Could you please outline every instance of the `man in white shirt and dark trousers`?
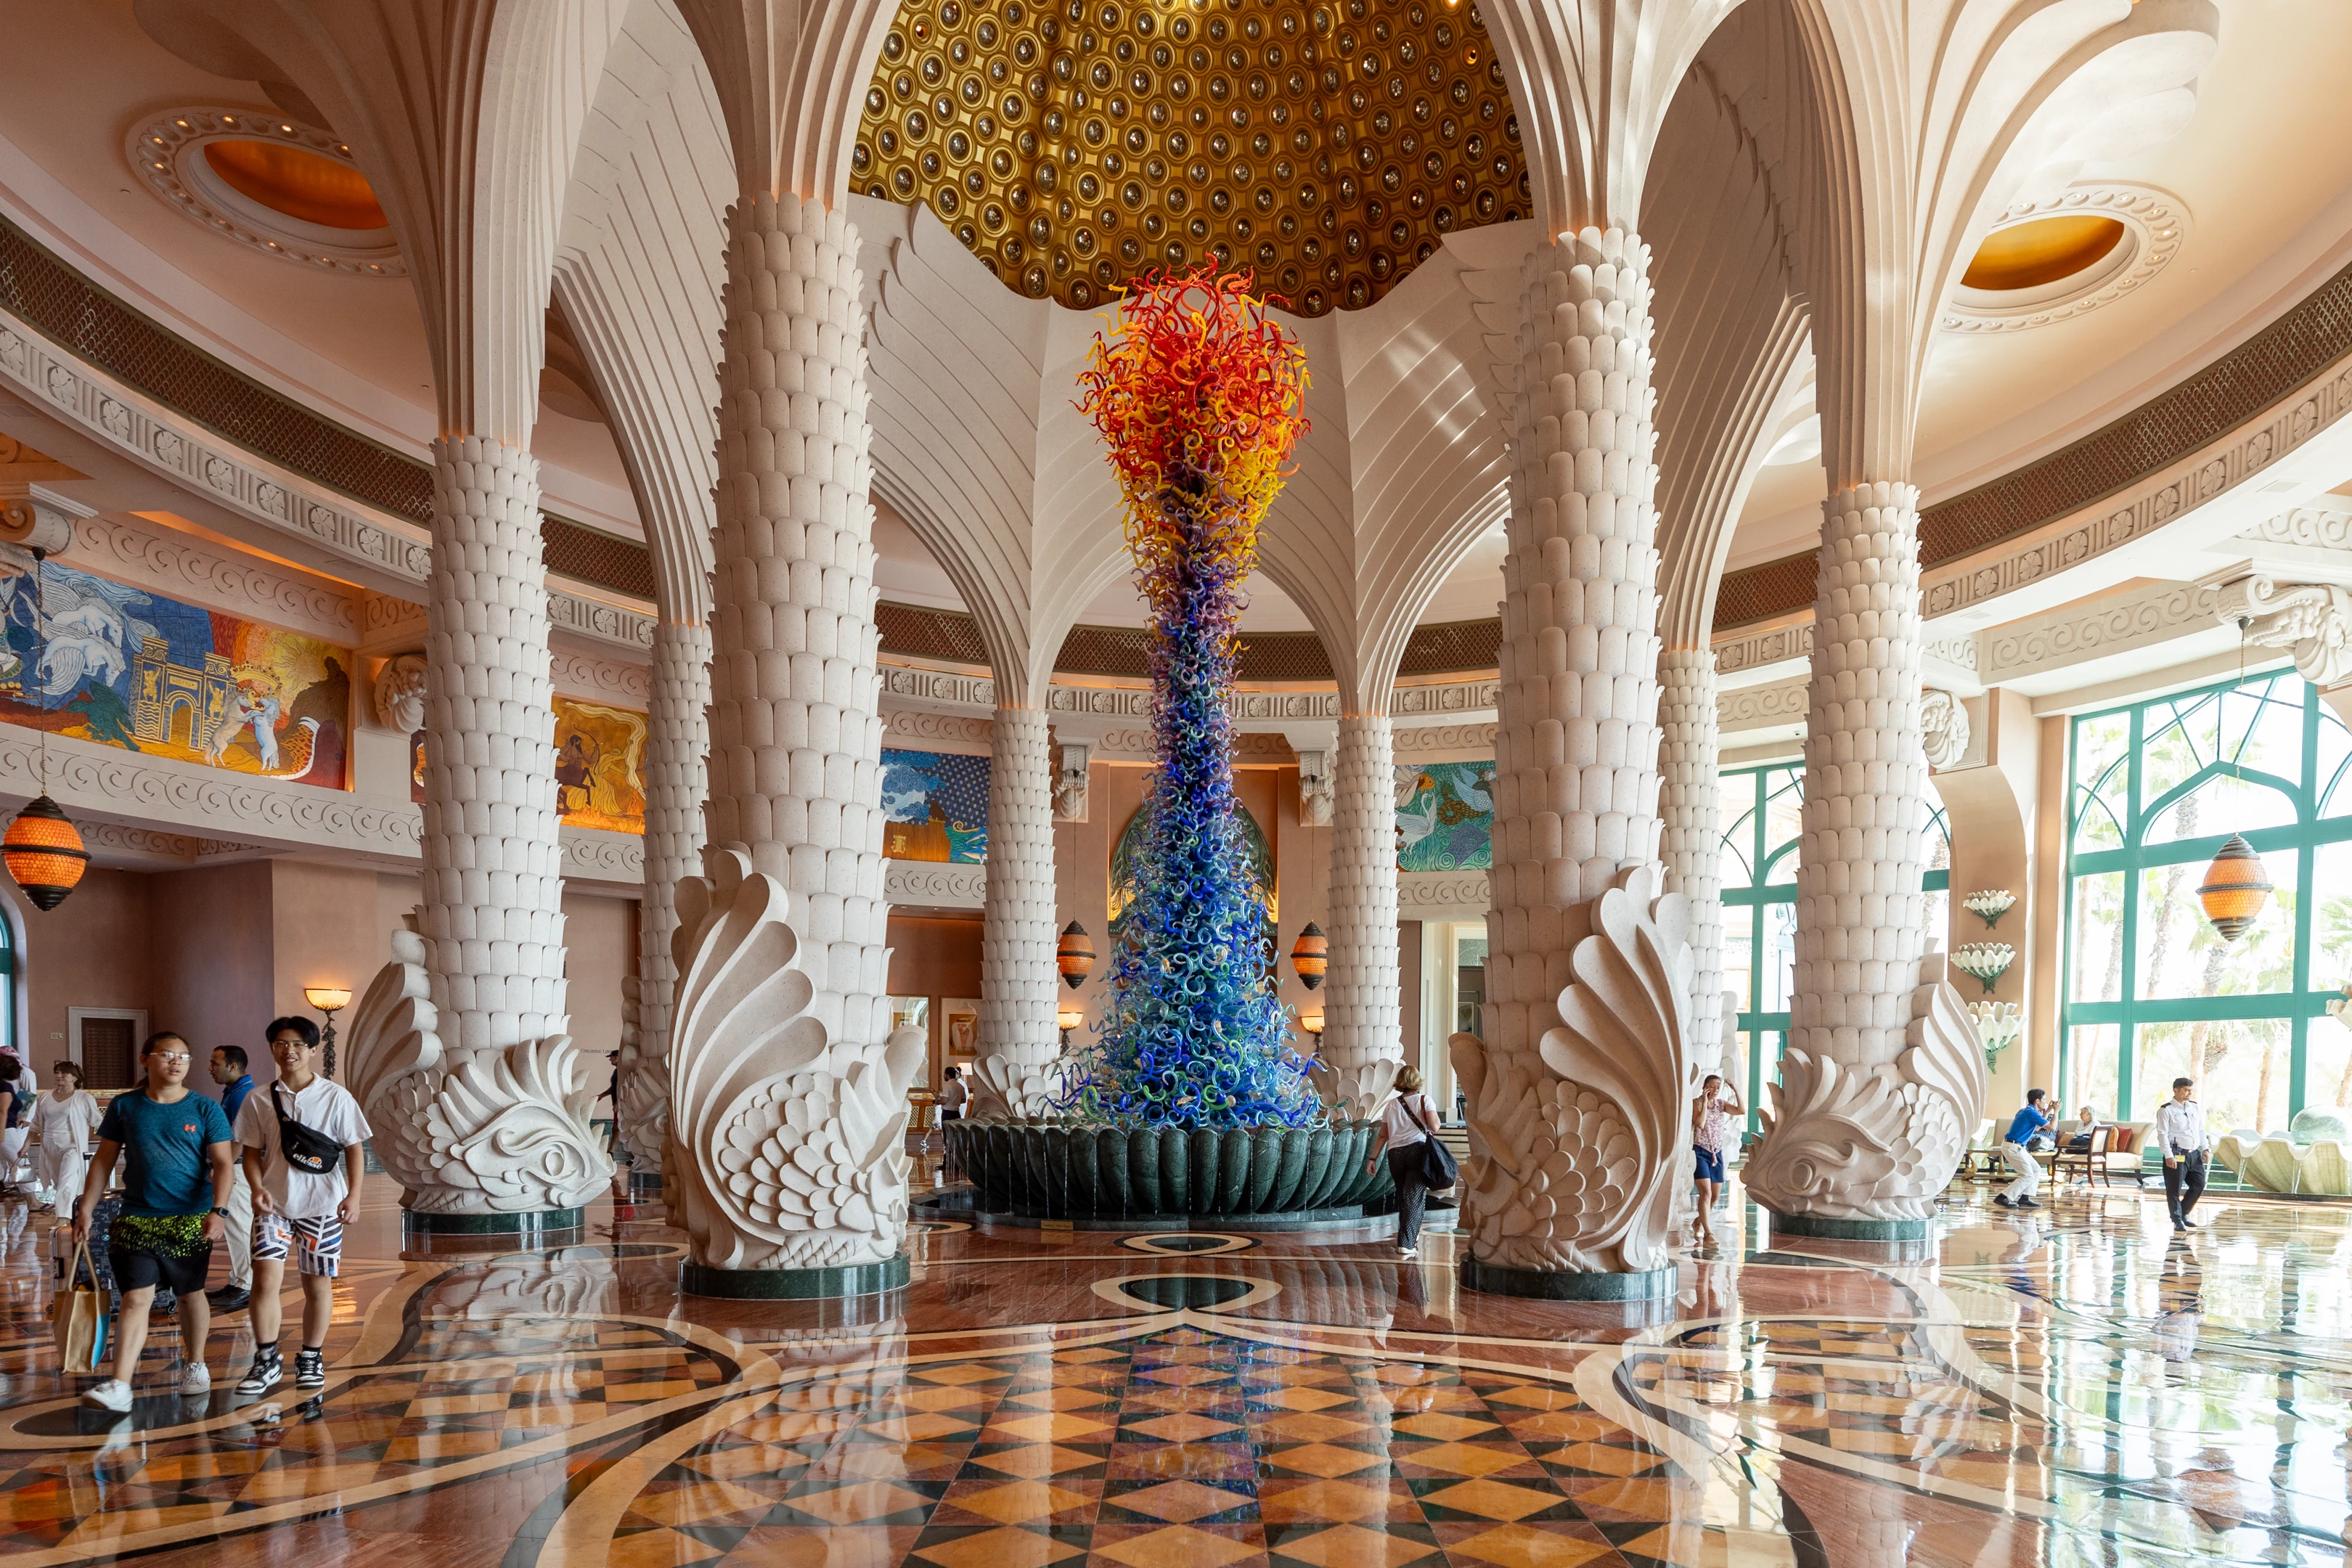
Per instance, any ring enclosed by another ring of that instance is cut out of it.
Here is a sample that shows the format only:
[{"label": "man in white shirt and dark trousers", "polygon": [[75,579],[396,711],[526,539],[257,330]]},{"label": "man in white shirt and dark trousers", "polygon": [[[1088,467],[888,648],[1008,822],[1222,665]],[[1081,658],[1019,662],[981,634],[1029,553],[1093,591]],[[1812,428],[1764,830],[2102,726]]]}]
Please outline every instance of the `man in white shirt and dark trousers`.
[{"label": "man in white shirt and dark trousers", "polygon": [[2153,1129],[2161,1155],[2168,1205],[2175,1231],[2188,1231],[2196,1226],[2190,1211],[2205,1189],[2207,1172],[2207,1136],[2200,1108],[2190,1097],[2194,1086],[2192,1079],[2182,1077],[2173,1079],[2172,1099],[2158,1109]]},{"label": "man in white shirt and dark trousers", "polygon": [[278,1384],[284,1371],[278,1342],[281,1315],[279,1294],[289,1251],[295,1257],[303,1295],[303,1336],[294,1374],[298,1390],[324,1387],[323,1350],[333,1310],[333,1280],[338,1272],[343,1229],[355,1210],[364,1169],[363,1142],[372,1132],[351,1092],[316,1074],[320,1032],[310,1019],[296,1016],[274,1020],[268,1032],[278,1079],[246,1097],[236,1131],[254,1204],[250,1321],[256,1346],[253,1361],[236,1393],[256,1397]]}]

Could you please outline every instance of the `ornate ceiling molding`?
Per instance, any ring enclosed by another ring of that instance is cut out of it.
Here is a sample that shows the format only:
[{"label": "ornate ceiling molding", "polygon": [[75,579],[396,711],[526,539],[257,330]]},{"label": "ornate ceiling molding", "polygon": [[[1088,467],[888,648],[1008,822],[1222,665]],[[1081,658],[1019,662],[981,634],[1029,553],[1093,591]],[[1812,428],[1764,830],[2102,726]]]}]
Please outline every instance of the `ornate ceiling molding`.
[{"label": "ornate ceiling molding", "polygon": [[[265,561],[101,514],[74,515],[72,545],[63,557],[68,564],[221,611],[264,620],[342,644],[351,644],[359,637],[361,615],[351,595],[318,580],[280,572]],[[39,501],[72,515],[80,509],[44,493]]]},{"label": "ornate ceiling molding", "polygon": [[1451,725],[1402,726],[1392,731],[1392,752],[1397,758],[1432,762],[1459,760],[1465,761],[1492,759],[1495,755],[1496,724],[1491,722]]},{"label": "ornate ceiling molding", "polygon": [[211,143],[229,142],[276,143],[357,171],[348,147],[329,133],[267,111],[205,107],[169,110],[134,124],[126,136],[123,153],[131,169],[161,201],[210,234],[298,265],[359,277],[401,279],[409,271],[390,227],[344,229],[309,222],[277,211],[240,192],[211,167],[203,152]]},{"label": "ornate ceiling molding", "polygon": [[1720,731],[1727,736],[1741,731],[1804,723],[1809,712],[1808,680],[1802,677],[1790,680],[1720,692],[1717,699],[1717,720]]},{"label": "ornate ceiling molding", "polygon": [[582,652],[558,648],[551,651],[551,679],[558,693],[589,700],[646,710],[649,706],[651,679],[648,666],[605,658]]},{"label": "ornate ceiling molding", "polygon": [[1962,333],[2019,331],[2077,317],[2120,299],[2140,288],[2178,256],[2191,225],[2189,211],[2180,198],[2154,187],[2084,182],[2046,199],[2012,205],[1994,224],[1992,233],[2050,218],[2077,216],[2109,217],[2123,226],[2124,236],[2112,251],[2084,270],[2040,288],[1998,292],[1957,286],[1937,323],[1943,331]]},{"label": "ornate ceiling molding", "polygon": [[885,710],[885,742],[913,749],[981,755],[992,754],[994,725],[992,720],[960,714],[946,714],[917,710]]},{"label": "ornate ceiling molding", "polygon": [[[408,524],[366,509],[313,482],[256,458],[5,318],[0,318],[0,374],[38,405],[122,455],[236,513],[300,538],[341,560],[418,587],[421,595],[432,546]],[[550,616],[552,626],[617,646],[650,649],[654,617],[550,585]]]},{"label": "ornate ceiling molding", "polygon": [[983,904],[986,866],[892,859],[885,861],[885,898],[890,905],[934,909],[981,910]]},{"label": "ornate ceiling molding", "polygon": [[2015,682],[2035,675],[2171,641],[2186,634],[2210,628],[2219,611],[2215,589],[2201,584],[2162,583],[2076,605],[1980,634],[1980,677],[1988,686]]}]

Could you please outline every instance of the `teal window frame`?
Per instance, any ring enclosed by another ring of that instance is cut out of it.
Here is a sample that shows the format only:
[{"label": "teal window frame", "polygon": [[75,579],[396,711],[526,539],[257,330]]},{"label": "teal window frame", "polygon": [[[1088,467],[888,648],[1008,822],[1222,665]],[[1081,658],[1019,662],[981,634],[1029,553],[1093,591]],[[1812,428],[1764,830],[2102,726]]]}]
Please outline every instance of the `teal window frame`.
[{"label": "teal window frame", "polygon": [[[1760,1109],[1767,1082],[1764,1061],[1769,1054],[1772,1065],[1769,1082],[1778,1084],[1780,1062],[1790,1027],[1789,1011],[1765,1009],[1767,909],[1790,905],[1792,928],[1797,891],[1793,878],[1801,833],[1768,851],[1769,805],[1784,793],[1794,790],[1801,813],[1804,775],[1801,763],[1788,763],[1725,771],[1719,774],[1718,820],[1728,822],[1722,833],[1720,867],[1731,865],[1728,855],[1738,853],[1753,870],[1754,880],[1741,886],[1722,885],[1719,897],[1723,906],[1751,909],[1748,936],[1748,996],[1736,1016],[1736,1026],[1747,1037],[1745,1102],[1748,1132],[1760,1132]],[[1923,892],[1949,892],[1948,853],[1946,866],[1927,870],[1923,877]],[[1949,845],[1949,817],[1940,804],[1931,796],[1929,829]],[[1774,872],[1785,864],[1790,879],[1775,882]],[[1793,958],[1788,984],[1780,988],[1784,994],[1793,990]]]},{"label": "teal window frame", "polygon": [[[2077,1026],[2116,1025],[2115,1119],[2126,1122],[2154,1112],[2155,1105],[2137,1106],[2138,1029],[2143,1025],[2286,1019],[2290,1024],[2287,1115],[2290,1121],[2308,1102],[2309,1025],[2341,991],[2312,988],[2313,926],[2321,902],[2313,885],[2319,849],[2352,838],[2352,815],[2322,818],[2319,806],[2337,779],[2319,777],[2321,724],[2340,722],[2326,710],[2318,690],[2289,670],[2273,670],[2076,715],[2068,728],[2066,847],[2058,1082],[2079,1095],[2098,1095],[2100,1086],[2074,1083],[2074,1042]],[[2208,863],[2231,835],[2228,831],[2150,846],[2146,836],[2181,800],[2222,775],[2277,790],[2295,806],[2294,824],[2245,831],[2246,841],[2261,855],[2294,851],[2297,868],[2290,987],[2283,992],[2154,999],[2138,997],[2138,921],[2147,869]],[[2263,689],[2263,700],[2278,700],[2281,688],[2300,688],[2303,709],[2299,777],[2291,779],[2231,760],[2243,752],[2255,730],[2248,724],[2231,757],[2218,757],[2150,802],[2141,800],[2148,719],[2161,708],[2169,716],[2208,698],[2220,701],[2231,692]],[[2121,975],[2117,1001],[2082,1001],[2074,996],[2080,880],[2121,871]],[[2118,767],[2127,771],[2121,847],[2082,852],[2076,847],[2089,807]],[[2075,775],[2084,725],[2127,714],[2128,740],[2120,755],[2089,785]]]}]

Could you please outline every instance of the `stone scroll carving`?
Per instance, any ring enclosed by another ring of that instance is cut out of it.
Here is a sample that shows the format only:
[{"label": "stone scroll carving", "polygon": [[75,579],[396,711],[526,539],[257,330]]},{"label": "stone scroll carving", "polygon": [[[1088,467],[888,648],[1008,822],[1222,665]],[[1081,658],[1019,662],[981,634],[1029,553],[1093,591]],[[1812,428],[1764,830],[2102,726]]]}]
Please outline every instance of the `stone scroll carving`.
[{"label": "stone scroll carving", "polygon": [[2240,627],[2246,640],[2258,647],[2290,648],[2298,675],[2324,689],[2352,680],[2352,590],[2331,584],[2281,584],[2263,575],[2249,575],[2220,585],[2215,607],[2223,622]]},{"label": "stone scroll carving", "polygon": [[674,954],[680,972],[672,1032],[670,1121],[679,1158],[665,1165],[681,1194],[684,1223],[708,1266],[738,1270],[839,1267],[885,1261],[897,1252],[908,1208],[907,1090],[923,1062],[924,1032],[899,1028],[878,1045],[836,1041],[811,1009],[815,986],[803,969],[792,895],[735,847],[712,846],[703,851],[707,877],[680,879]]},{"label": "stone scroll carving", "polygon": [[1944,771],[1958,765],[1967,754],[1971,731],[1966,709],[1953,692],[1928,687],[1921,691],[1918,709],[1922,729],[1922,743],[1927,762],[1932,770]]},{"label": "stone scroll carving", "polygon": [[578,1207],[608,1185],[614,1167],[604,1140],[590,1124],[597,1087],[589,1065],[566,1034],[522,1041],[497,1049],[445,1053],[427,971],[425,940],[411,928],[392,933],[392,958],[363,994],[345,1037],[346,1079],[376,1132],[372,1143],[378,1158],[404,1189],[404,1206],[419,1213],[517,1213]]},{"label": "stone scroll carving", "polygon": [[1770,1089],[1764,1137],[1748,1161],[1742,1177],[1748,1189],[1773,1213],[1894,1220],[1927,1218],[1958,1167],[1986,1092],[1987,1072],[1973,1023],[1958,991],[1944,979],[1944,954],[1932,951],[1921,963],[1922,982],[1913,993],[1905,1048],[1894,1062],[1858,1066],[1791,1047],[1782,1056],[1780,1082]]},{"label": "stone scroll carving", "polygon": [[1687,902],[1680,894],[1660,895],[1658,867],[1627,867],[1590,907],[1591,931],[1570,954],[1570,984],[1558,994],[1559,1025],[1542,1034],[1534,1071],[1517,1053],[1493,1052],[1471,1034],[1453,1035],[1450,1058],[1467,1100],[1471,1157],[1464,1168],[1463,1225],[1479,1260],[1509,1268],[1540,1271],[1638,1272],[1664,1266],[1676,1192],[1685,1174],[1695,1062],[1684,1034],[1691,976]]}]

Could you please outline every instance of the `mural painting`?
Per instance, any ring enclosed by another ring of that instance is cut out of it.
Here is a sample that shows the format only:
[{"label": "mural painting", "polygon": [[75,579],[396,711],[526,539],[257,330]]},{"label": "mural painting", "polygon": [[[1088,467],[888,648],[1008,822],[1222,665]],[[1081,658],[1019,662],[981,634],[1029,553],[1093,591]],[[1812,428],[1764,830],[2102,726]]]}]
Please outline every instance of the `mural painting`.
[{"label": "mural painting", "polygon": [[1399,870],[1404,872],[1445,871],[1488,868],[1492,866],[1493,794],[1496,764],[1492,761],[1399,765],[1395,773]]},{"label": "mural painting", "polygon": [[[645,830],[645,756],[647,741],[647,716],[641,712],[559,696],[553,700],[556,795],[559,822],[565,826],[642,835]],[[425,733],[420,730],[410,737],[411,800],[425,799]]]},{"label": "mural painting", "polygon": [[84,573],[53,561],[41,563],[38,587],[30,573],[16,572],[0,581],[0,720],[23,727],[229,771],[347,790],[352,652],[320,639],[203,608]]},{"label": "mural painting", "polygon": [[885,748],[879,755],[883,770],[882,800],[886,819],[884,855],[890,858],[971,864],[985,862],[991,760],[985,756],[928,752]]}]

